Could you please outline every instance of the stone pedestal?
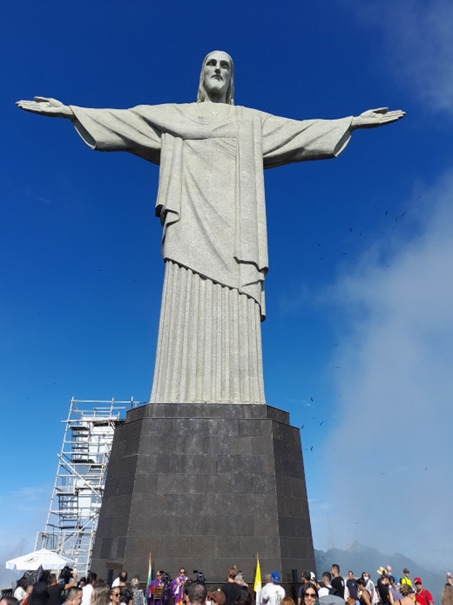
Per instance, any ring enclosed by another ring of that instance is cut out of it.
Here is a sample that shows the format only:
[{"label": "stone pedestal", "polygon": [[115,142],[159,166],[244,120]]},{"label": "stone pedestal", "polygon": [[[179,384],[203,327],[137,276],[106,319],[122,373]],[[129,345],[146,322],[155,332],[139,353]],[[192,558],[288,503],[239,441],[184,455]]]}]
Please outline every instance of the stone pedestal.
[{"label": "stone pedestal", "polygon": [[121,564],[131,576],[137,573],[142,581],[146,580],[149,553],[152,553],[153,569],[162,569],[175,576],[182,565],[191,577],[193,570],[203,570],[209,582],[223,582],[228,568],[234,564],[244,572],[247,580],[253,582],[256,552],[259,556],[263,575],[275,569],[282,571],[284,581],[290,581],[292,569],[315,569],[313,548],[299,430],[289,425],[289,413],[264,405],[220,404],[148,404],[129,411],[125,423],[116,428],[91,568],[106,579],[109,567]]}]

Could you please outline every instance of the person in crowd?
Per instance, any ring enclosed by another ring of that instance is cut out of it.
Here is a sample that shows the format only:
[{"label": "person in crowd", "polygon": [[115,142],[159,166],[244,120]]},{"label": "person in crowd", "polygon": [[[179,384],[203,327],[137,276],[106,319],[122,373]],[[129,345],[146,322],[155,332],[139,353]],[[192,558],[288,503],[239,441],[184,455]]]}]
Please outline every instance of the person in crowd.
[{"label": "person in crowd", "polygon": [[285,591],[280,584],[280,580],[281,581],[279,572],[276,570],[274,570],[271,575],[274,587],[271,593],[271,597],[268,605],[280,605],[282,599],[286,596]]},{"label": "person in crowd", "polygon": [[[171,595],[173,598],[174,605],[181,605],[183,598],[184,586],[187,581],[189,581],[189,577],[186,575],[186,571],[184,567],[179,568],[179,574],[172,582],[170,586]],[[137,605],[134,601],[134,605]]]},{"label": "person in crowd", "polygon": [[415,590],[416,588],[415,599],[419,605],[434,605],[434,600],[432,594],[427,590],[423,587],[422,580],[419,576],[414,578]]},{"label": "person in crowd", "polygon": [[346,586],[348,593],[348,605],[352,605],[357,602],[358,598],[358,592],[357,583],[352,570],[348,571],[348,572],[348,578],[346,581]]},{"label": "person in crowd", "polygon": [[311,581],[311,572],[308,570],[302,570],[301,575],[301,586],[299,587],[298,594],[297,605],[302,605],[302,590],[304,586],[304,584]]},{"label": "person in crowd", "polygon": [[[305,582],[302,587],[300,594],[301,601],[301,605],[315,605],[318,601],[319,596],[317,588],[313,582]],[[283,599],[282,602],[283,605]]]},{"label": "person in crowd", "polygon": [[27,581],[25,577],[22,577],[19,581],[17,586],[14,592],[14,597],[18,600],[19,604],[20,605],[25,597],[26,593]]},{"label": "person in crowd", "polygon": [[447,573],[446,579],[446,583],[442,591],[441,598],[441,605],[453,605],[453,583],[451,573]]},{"label": "person in crowd", "polygon": [[285,596],[282,600],[280,604],[281,605],[295,605],[295,604],[294,600],[290,597],[289,596]]},{"label": "person in crowd", "polygon": [[109,586],[105,584],[99,586],[95,586],[92,592],[91,597],[91,605],[110,605],[110,594],[111,590]]},{"label": "person in crowd", "polygon": [[78,586],[76,587],[84,589],[83,588],[87,583],[87,578],[84,576],[83,576],[78,580],[77,585]]},{"label": "person in crowd", "polygon": [[272,586],[272,574],[269,573],[265,574],[264,579],[265,583],[261,591],[260,596],[260,605],[264,605],[268,602],[269,596],[269,592]]},{"label": "person in crowd", "polygon": [[244,576],[242,571],[240,571],[236,574],[235,581],[235,582],[241,586],[242,587],[248,588],[248,584],[245,581]]},{"label": "person in crowd", "polygon": [[120,605],[134,605],[133,598],[133,594],[132,590],[127,587],[122,586],[124,587],[117,587],[120,588]]},{"label": "person in crowd", "polygon": [[122,587],[126,587],[127,585],[127,579],[128,575],[126,570],[122,570],[117,578],[113,581],[112,586],[112,588],[117,586]]},{"label": "person in crowd", "polygon": [[331,573],[333,577],[331,581],[332,588],[335,590],[337,595],[344,599],[345,587],[345,583],[343,578],[340,574],[340,568],[338,564],[333,564],[331,567]]},{"label": "person in crowd", "polygon": [[366,577],[362,575],[362,577],[358,578],[356,582],[357,582],[358,594],[360,605],[372,605],[372,598],[370,593],[367,587],[367,581]]},{"label": "person in crowd", "polygon": [[393,598],[393,601],[401,600],[402,596],[397,585],[395,576],[391,575],[388,576],[389,580],[389,591]]},{"label": "person in crowd", "polygon": [[[63,590],[67,588],[62,584],[58,582],[56,574],[51,573],[49,577],[48,588],[49,598],[46,605],[60,605],[63,601]],[[68,588],[72,588],[75,584],[74,579],[71,584]]]},{"label": "person in crowd", "polygon": [[82,589],[82,605],[90,605],[92,593],[97,579],[97,574],[91,571],[88,573],[86,585]]},{"label": "person in crowd", "polygon": [[119,586],[114,587],[112,586],[110,590],[109,599],[109,601],[110,605],[120,605],[121,597],[121,590]]},{"label": "person in crowd", "polygon": [[406,568],[404,568],[403,571],[404,576],[400,578],[400,583],[401,585],[406,584],[412,587],[412,582],[409,576],[410,575],[410,571]]},{"label": "person in crowd", "polygon": [[188,600],[190,605],[204,605],[207,597],[207,590],[205,584],[197,580],[189,583],[187,587],[187,592]]},{"label": "person in crowd", "polygon": [[326,596],[330,594],[335,594],[335,588],[334,590],[331,584],[332,576],[331,578],[331,573],[327,571],[325,571],[322,575],[320,587],[318,591],[319,597]]},{"label": "person in crowd", "polygon": [[383,572],[377,583],[377,589],[379,594],[381,605],[391,605],[392,601],[390,595],[390,584],[389,579],[387,575],[386,570],[383,570]]},{"label": "person in crowd", "polygon": [[65,605],[81,605],[82,599],[82,589],[75,587],[71,587],[67,592],[65,602],[64,600]]},{"label": "person in crowd", "polygon": [[[143,590],[139,587],[140,585],[138,577],[134,576],[131,580],[131,586],[133,597],[134,605],[144,605],[144,594]],[[174,605],[178,605],[176,601],[174,601]]]},{"label": "person in crowd", "polygon": [[56,574],[50,574],[48,582],[49,582],[48,590],[49,594],[49,599],[46,605],[60,605],[63,601],[63,592],[72,588],[75,587],[76,581],[75,575],[76,574],[72,573],[70,578],[67,578],[69,581],[62,583],[61,578],[58,582]]},{"label": "person in crowd", "polygon": [[[249,587],[246,587],[242,586],[239,594],[235,602],[235,605],[252,605],[252,595],[248,588]],[[294,605],[294,601],[293,604]]]},{"label": "person in crowd", "polygon": [[150,584],[147,589],[146,596],[149,605],[166,605],[168,598],[165,593],[165,583],[163,579],[164,572],[161,570],[156,571],[156,577]]},{"label": "person in crowd", "polygon": [[225,605],[226,601],[226,596],[224,592],[219,589],[218,589],[212,592],[208,592],[207,601],[208,604],[208,600],[209,601],[215,605]]},{"label": "person in crowd", "polygon": [[40,574],[38,581],[33,587],[33,590],[29,599],[30,605],[46,605],[49,598],[48,583],[50,572],[44,569]]},{"label": "person in crowd", "polygon": [[414,605],[414,601],[413,596],[414,591],[411,585],[407,584],[402,584],[399,589],[400,593],[401,593],[402,597],[396,605]]},{"label": "person in crowd", "polygon": [[227,582],[221,586],[221,590],[225,593],[226,597],[226,605],[233,605],[240,593],[241,586],[235,582],[235,580],[237,573],[237,568],[234,566],[228,570],[227,575]]},{"label": "person in crowd", "polygon": [[0,605],[18,605],[19,602],[17,598],[13,596],[3,596],[0,601]]},{"label": "person in crowd", "polygon": [[376,604],[377,603],[379,599],[378,598],[377,592],[374,584],[370,577],[370,573],[368,572],[362,572],[362,578],[365,582],[365,586],[370,596],[372,604]]},{"label": "person in crowd", "polygon": [[22,605],[29,605],[29,600],[31,595],[33,591],[33,585],[28,585],[26,589],[26,595],[23,600],[22,603]]}]

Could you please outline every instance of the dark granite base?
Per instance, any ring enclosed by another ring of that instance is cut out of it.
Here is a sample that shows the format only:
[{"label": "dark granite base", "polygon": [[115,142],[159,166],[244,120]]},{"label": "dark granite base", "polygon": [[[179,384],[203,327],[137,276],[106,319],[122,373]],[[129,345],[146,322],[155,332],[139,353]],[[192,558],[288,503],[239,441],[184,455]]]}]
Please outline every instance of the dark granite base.
[{"label": "dark granite base", "polygon": [[143,582],[147,577],[148,553],[152,552],[153,568],[166,570],[174,577],[183,565],[191,576],[193,570],[203,570],[209,582],[223,582],[228,568],[234,564],[245,573],[246,579],[253,582],[255,558],[258,552],[263,575],[275,569],[282,571],[284,581],[290,581],[292,569],[315,569],[313,548],[299,430],[290,426],[287,412],[263,405],[215,404],[148,404],[128,412],[126,423],[116,429],[93,555],[92,569],[105,579],[108,568],[121,563],[131,576],[136,573]]}]

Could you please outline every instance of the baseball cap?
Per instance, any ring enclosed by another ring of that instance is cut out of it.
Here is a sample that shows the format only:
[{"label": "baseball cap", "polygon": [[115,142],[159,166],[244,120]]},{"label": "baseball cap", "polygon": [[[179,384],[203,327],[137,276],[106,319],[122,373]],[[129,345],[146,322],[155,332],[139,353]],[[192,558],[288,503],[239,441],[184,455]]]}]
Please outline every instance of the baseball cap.
[{"label": "baseball cap", "polygon": [[271,575],[274,583],[279,583],[280,581],[280,575],[278,571],[274,570]]},{"label": "baseball cap", "polygon": [[419,577],[415,577],[414,580],[415,585],[417,583],[423,584],[422,583],[422,579]]}]

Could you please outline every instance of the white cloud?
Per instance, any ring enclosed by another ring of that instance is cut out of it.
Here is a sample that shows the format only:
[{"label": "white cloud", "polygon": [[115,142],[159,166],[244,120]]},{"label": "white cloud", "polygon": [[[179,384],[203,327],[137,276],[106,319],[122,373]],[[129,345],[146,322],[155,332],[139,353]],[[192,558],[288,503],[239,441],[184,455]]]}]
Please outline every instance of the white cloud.
[{"label": "white cloud", "polygon": [[391,3],[384,3],[380,0],[352,0],[350,4],[354,13],[361,21],[381,30],[385,36],[386,62],[399,81],[403,78],[418,97],[433,110],[453,111],[453,80],[452,76],[453,54],[453,37],[451,33],[451,26],[453,22],[453,3],[449,0],[401,0]]},{"label": "white cloud", "polygon": [[[452,452],[451,416],[453,387],[453,171],[441,179],[435,188],[426,194],[433,210],[417,235],[409,241],[395,241],[390,267],[384,267],[380,260],[386,252],[387,242],[383,242],[364,255],[355,273],[342,276],[336,287],[335,296],[345,310],[342,341],[336,362],[343,369],[335,379],[343,396],[339,402],[343,425],[328,441],[323,458],[329,460],[330,477],[334,477],[331,498],[336,505],[330,513],[333,527],[354,528],[354,538],[385,551],[399,551],[420,560],[422,556],[432,564],[446,565],[453,557],[453,544],[445,539],[449,524],[453,487],[450,479]],[[420,547],[419,525],[423,526],[423,550]]]}]

